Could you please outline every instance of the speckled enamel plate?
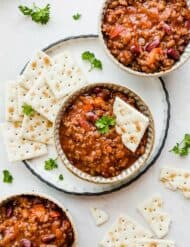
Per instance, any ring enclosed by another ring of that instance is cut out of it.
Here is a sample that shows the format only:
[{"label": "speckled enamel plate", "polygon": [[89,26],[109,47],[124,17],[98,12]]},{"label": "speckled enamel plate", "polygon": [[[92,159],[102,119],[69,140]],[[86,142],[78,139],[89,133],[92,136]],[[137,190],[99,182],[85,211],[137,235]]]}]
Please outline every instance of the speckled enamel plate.
[{"label": "speckled enamel plate", "polygon": [[[121,69],[108,58],[97,35],[87,35],[85,36],[80,36],[67,38],[59,41],[45,48],[44,51],[52,57],[66,50],[70,50],[76,61],[83,71],[90,82],[113,82],[127,87],[131,89],[144,99],[145,103],[148,105],[153,117],[155,125],[155,140],[152,152],[144,167],[136,174],[128,180],[112,184],[96,184],[85,181],[70,173],[60,160],[58,160],[59,168],[52,171],[44,171],[44,161],[50,158],[56,158],[57,155],[55,147],[49,147],[49,154],[43,157],[24,162],[28,169],[41,180],[52,187],[67,193],[81,195],[96,195],[108,193],[118,190],[123,187],[127,186],[141,175],[153,164],[159,156],[164,145],[168,130],[170,114],[170,107],[168,94],[162,79],[154,78],[142,78],[131,75]],[[103,62],[103,71],[95,70],[89,72],[89,65],[81,60],[81,53],[88,50],[95,53],[97,57]],[[61,181],[59,180],[59,174],[63,174],[65,180]]]}]

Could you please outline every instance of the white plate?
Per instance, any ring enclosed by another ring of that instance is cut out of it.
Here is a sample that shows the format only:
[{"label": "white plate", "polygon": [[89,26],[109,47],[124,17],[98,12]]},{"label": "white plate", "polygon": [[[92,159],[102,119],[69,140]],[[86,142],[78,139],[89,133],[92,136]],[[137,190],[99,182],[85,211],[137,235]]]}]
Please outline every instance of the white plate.
[{"label": "white plate", "polygon": [[[170,110],[169,97],[162,80],[157,78],[142,78],[131,75],[122,70],[110,60],[105,53],[100,41],[96,35],[87,35],[83,36],[72,37],[56,42],[43,50],[52,57],[66,50],[70,50],[76,61],[83,71],[90,82],[112,82],[122,84],[130,88],[142,97],[149,107],[153,115],[155,123],[155,144],[151,155],[144,170],[139,173],[138,177],[146,171],[155,161],[160,154],[164,145],[168,130],[170,114]],[[130,181],[120,183],[112,185],[99,185],[90,183],[82,180],[76,177],[68,171],[60,161],[58,161],[59,167],[52,171],[46,171],[44,168],[44,161],[50,158],[56,158],[57,156],[56,151],[54,147],[49,147],[49,153],[47,156],[24,162],[34,175],[52,187],[70,194],[87,195],[95,195],[109,193],[128,185],[137,178],[134,178]],[[89,64],[82,61],[81,56],[82,53],[88,50],[95,53],[96,57],[103,62],[103,71],[95,70],[88,72]],[[59,174],[63,174],[64,180],[62,181],[58,180]]]}]

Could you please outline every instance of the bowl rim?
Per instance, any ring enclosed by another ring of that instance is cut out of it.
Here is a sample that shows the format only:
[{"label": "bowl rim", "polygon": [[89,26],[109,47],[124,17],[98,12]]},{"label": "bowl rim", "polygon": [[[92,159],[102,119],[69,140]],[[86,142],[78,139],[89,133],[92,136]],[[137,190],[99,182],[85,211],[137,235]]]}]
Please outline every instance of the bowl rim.
[{"label": "bowl rim", "polygon": [[[74,175],[81,179],[92,183],[99,184],[109,184],[118,183],[125,180],[131,180],[145,165],[148,158],[149,158],[153,148],[155,140],[155,129],[154,120],[151,112],[148,106],[141,97],[132,90],[127,87],[117,83],[103,82],[97,82],[95,83],[91,83],[77,90],[72,92],[65,100],[59,110],[56,117],[54,125],[54,140],[55,146],[58,156],[61,160],[64,166]],[[59,129],[62,115],[65,111],[69,105],[77,96],[86,91],[97,86],[101,86],[110,88],[116,90],[129,93],[133,95],[134,98],[140,102],[146,112],[150,121],[148,129],[148,136],[146,145],[146,149],[145,153],[138,158],[131,166],[123,170],[119,175],[109,178],[105,178],[101,176],[92,176],[84,172],[73,165],[71,163],[64,152],[61,146],[59,135]],[[128,173],[125,176],[124,173]],[[137,166],[137,168],[134,167]]]},{"label": "bowl rim", "polygon": [[[147,77],[162,77],[178,69],[184,64],[187,62],[190,57],[190,41],[188,44],[185,48],[184,52],[180,55],[180,60],[174,63],[174,64],[170,69],[163,71],[152,73],[148,73],[136,71],[124,65],[115,58],[111,53],[109,49],[106,44],[104,37],[103,38],[102,27],[103,19],[105,10],[108,4],[111,0],[103,0],[102,6],[101,6],[99,14],[98,27],[98,32],[99,38],[103,46],[106,53],[111,59],[114,63],[122,69],[133,75]],[[190,6],[190,0],[186,0],[188,6]]]},{"label": "bowl rim", "polygon": [[74,237],[74,241],[72,245],[72,247],[78,247],[78,232],[76,226],[70,213],[69,209],[65,208],[65,206],[58,200],[44,193],[34,192],[25,192],[21,193],[16,193],[1,197],[0,200],[0,206],[4,206],[2,205],[18,197],[25,196],[34,196],[39,197],[46,200],[50,201],[56,204],[65,214],[71,223],[72,229],[73,227]]}]

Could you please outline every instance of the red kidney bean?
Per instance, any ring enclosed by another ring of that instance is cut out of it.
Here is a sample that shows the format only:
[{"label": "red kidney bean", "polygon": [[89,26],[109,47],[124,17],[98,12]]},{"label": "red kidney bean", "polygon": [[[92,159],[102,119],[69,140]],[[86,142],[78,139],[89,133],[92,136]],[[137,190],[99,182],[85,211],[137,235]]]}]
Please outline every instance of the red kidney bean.
[{"label": "red kidney bean", "polygon": [[102,89],[98,87],[97,87],[93,89],[93,92],[97,94],[98,93],[102,92]]},{"label": "red kidney bean", "polygon": [[189,29],[190,29],[190,20],[188,20],[185,22],[185,26]]},{"label": "red kidney bean", "polygon": [[180,55],[178,51],[172,48],[171,48],[167,50],[167,53],[168,57],[169,57],[175,60],[179,60],[180,59]]},{"label": "red kidney bean", "polygon": [[98,117],[95,113],[90,111],[91,112],[88,112],[85,114],[88,121],[89,120],[91,122],[95,122],[98,118]]},{"label": "red kidney bean", "polygon": [[140,50],[139,46],[135,45],[132,45],[130,50],[131,50],[132,53],[136,56],[138,56],[140,54]]},{"label": "red kidney bean", "polygon": [[33,247],[32,242],[30,240],[26,239],[21,239],[20,241],[21,247]]},{"label": "red kidney bean", "polygon": [[51,235],[47,235],[42,237],[42,241],[47,244],[50,243],[56,239],[56,238],[55,234],[49,234]]},{"label": "red kidney bean", "polygon": [[13,207],[10,205],[9,205],[6,210],[6,215],[8,218],[12,216],[13,212]]},{"label": "red kidney bean", "polygon": [[171,26],[170,26],[166,23],[164,21],[163,26],[163,28],[166,33],[166,34],[170,35],[172,33],[172,29]]},{"label": "red kidney bean", "polygon": [[152,51],[152,50],[160,45],[160,40],[158,39],[157,39],[153,40],[153,41],[146,44],[145,49],[145,50],[149,52]]}]

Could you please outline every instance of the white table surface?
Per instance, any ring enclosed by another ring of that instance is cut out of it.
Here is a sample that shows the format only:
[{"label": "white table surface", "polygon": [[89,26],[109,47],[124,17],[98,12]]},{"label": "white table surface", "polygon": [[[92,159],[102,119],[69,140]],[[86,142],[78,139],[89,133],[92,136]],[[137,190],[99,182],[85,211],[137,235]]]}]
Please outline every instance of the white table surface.
[{"label": "white table surface", "polygon": [[[190,132],[190,61],[179,70],[164,78],[168,90],[170,95],[171,107],[171,119],[169,132],[165,147],[160,157],[154,166],[136,182],[118,192],[111,194],[97,197],[71,196],[57,191],[44,184],[31,174],[22,163],[18,164],[9,164],[2,141],[0,137],[0,198],[16,192],[28,192],[33,191],[46,193],[61,201],[65,206],[69,208],[78,227],[79,235],[79,247],[96,247],[106,230],[119,214],[124,213],[128,214],[146,226],[145,222],[136,211],[135,207],[143,200],[155,193],[161,193],[164,199],[167,211],[170,213],[172,220],[171,230],[167,238],[176,241],[178,247],[189,247],[190,209],[190,201],[185,200],[179,193],[167,190],[158,180],[161,166],[170,166],[190,169],[190,157],[182,159],[168,152],[168,151],[186,132]],[[53,42],[68,36],[72,35],[97,33],[97,27],[99,12],[101,6],[102,0],[53,0],[42,1],[36,0],[35,3],[44,5],[50,2],[52,11],[51,21],[46,25],[42,26],[35,23],[21,15],[17,8],[20,3],[30,5],[34,1],[4,0],[0,0],[0,84],[0,122],[4,121],[4,92],[6,81],[12,79],[16,78],[23,66],[29,59],[32,55],[34,51],[40,49]],[[106,210],[110,216],[110,221],[100,228],[95,226],[89,212],[90,206],[96,206]],[[14,183],[10,185],[2,183],[2,178],[1,171],[8,168],[12,173],[14,177]],[[71,16],[77,12],[82,13],[82,19],[79,21],[74,21]]]}]

